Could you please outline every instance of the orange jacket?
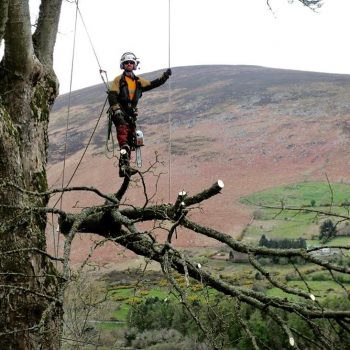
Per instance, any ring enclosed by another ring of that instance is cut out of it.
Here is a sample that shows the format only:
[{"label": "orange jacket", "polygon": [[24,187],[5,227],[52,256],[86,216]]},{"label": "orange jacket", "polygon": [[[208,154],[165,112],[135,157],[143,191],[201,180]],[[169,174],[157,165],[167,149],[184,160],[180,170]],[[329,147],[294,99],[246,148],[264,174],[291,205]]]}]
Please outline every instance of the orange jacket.
[{"label": "orange jacket", "polygon": [[165,83],[169,76],[163,74],[161,77],[151,81],[136,76],[132,73],[132,77],[136,82],[136,87],[135,92],[132,99],[130,99],[128,85],[125,78],[125,71],[123,74],[116,77],[113,81],[111,85],[110,89],[108,93],[108,100],[110,105],[112,109],[116,109],[120,108],[123,112],[130,116],[134,116],[136,106],[139,100],[142,96],[142,93],[160,86]]}]

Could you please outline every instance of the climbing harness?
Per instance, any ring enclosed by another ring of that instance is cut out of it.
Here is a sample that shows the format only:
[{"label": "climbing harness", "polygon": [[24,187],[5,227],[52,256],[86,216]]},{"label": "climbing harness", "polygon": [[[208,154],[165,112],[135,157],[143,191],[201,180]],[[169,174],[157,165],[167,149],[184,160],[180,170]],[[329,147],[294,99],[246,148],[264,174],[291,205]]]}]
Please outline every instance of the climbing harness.
[{"label": "climbing harness", "polygon": [[[135,161],[138,168],[142,168],[142,162],[141,147],[144,146],[144,135],[142,131],[137,126],[136,121],[132,122],[135,127],[135,131],[132,140],[132,146],[131,144],[132,149],[135,149]],[[112,112],[111,106],[107,111],[108,124],[107,125],[107,134],[105,148],[107,152],[106,153],[106,157],[110,159],[114,157],[115,157],[115,144],[112,131],[113,127],[112,115],[113,111]],[[112,149],[109,148],[109,143],[110,139],[112,142]],[[112,157],[108,156],[108,152],[112,152]]]},{"label": "climbing harness", "polygon": [[[144,146],[144,135],[142,131],[138,128],[137,127],[136,122],[133,122],[135,126],[135,131],[133,136],[132,145],[131,144],[132,149],[135,149],[135,161],[138,168],[142,168],[142,162],[141,147]],[[107,112],[108,120],[107,130],[106,145],[105,144],[107,158],[111,159],[115,156],[114,152],[115,148],[115,144],[113,136],[112,127],[113,124],[112,119],[112,111],[110,107]],[[109,143],[110,139],[112,142],[112,149],[109,148]],[[111,153],[113,153],[112,157],[108,156],[107,152],[113,152]]]}]

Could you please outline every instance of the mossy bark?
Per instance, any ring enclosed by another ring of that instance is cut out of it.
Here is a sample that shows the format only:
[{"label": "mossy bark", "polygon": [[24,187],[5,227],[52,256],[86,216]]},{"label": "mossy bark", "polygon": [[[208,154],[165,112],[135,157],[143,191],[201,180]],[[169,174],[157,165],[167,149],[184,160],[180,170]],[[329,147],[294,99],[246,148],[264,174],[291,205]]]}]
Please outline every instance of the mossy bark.
[{"label": "mossy bark", "polygon": [[[2,91],[0,109],[1,116],[0,125],[0,181],[3,185],[0,192],[0,272],[0,345],[0,349],[58,349],[61,329],[62,305],[57,298],[59,285],[55,268],[46,256],[37,252],[46,250],[45,228],[46,224],[46,215],[26,208],[46,207],[48,197],[27,195],[26,191],[43,192],[48,188],[45,168],[47,159],[49,111],[56,95],[52,77],[48,75],[43,77],[33,86],[31,81],[25,81],[7,76],[5,81],[8,88],[15,88],[10,91]],[[6,183],[12,183],[25,191],[21,191]]]},{"label": "mossy bark", "polygon": [[48,125],[50,109],[57,95],[58,82],[53,70],[52,61],[60,14],[62,0],[41,0],[35,30],[33,34],[28,0],[2,0],[0,7],[0,39],[3,43],[4,51],[0,65],[0,248],[0,349],[59,349],[62,317],[62,304],[58,297],[60,288],[56,270],[45,252],[46,248],[45,230],[46,226],[46,215],[34,209],[47,206],[48,197],[30,195],[28,191],[42,192],[47,190],[46,168],[48,143]]}]

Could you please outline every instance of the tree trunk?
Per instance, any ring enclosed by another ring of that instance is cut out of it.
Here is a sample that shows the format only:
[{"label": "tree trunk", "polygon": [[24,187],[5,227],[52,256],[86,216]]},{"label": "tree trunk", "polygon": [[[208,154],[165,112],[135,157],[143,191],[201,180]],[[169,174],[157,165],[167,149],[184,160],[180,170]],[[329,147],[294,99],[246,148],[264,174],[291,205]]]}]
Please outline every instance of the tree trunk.
[{"label": "tree trunk", "polygon": [[[44,345],[45,349],[57,348],[59,332],[59,317],[61,313],[61,305],[56,301],[58,284],[55,269],[47,257],[38,251],[46,251],[45,239],[46,214],[38,214],[31,210],[15,209],[19,207],[45,207],[48,200],[39,197],[35,198],[19,191],[14,187],[3,187],[0,196],[0,204],[8,206],[0,208],[1,221],[0,236],[0,252],[1,256],[0,265],[0,328],[2,335],[0,339],[0,349],[37,349],[39,344]],[[32,191],[45,191],[47,187],[45,167],[46,162],[48,110],[46,93],[47,85],[47,78],[33,88],[30,83],[8,78],[8,88],[13,86],[15,91],[7,94],[1,107],[2,111],[2,121],[0,125],[0,182],[11,181],[21,188]]]},{"label": "tree trunk", "polygon": [[[46,248],[45,232],[46,222],[46,214],[36,212],[33,208],[46,206],[48,198],[30,195],[27,191],[42,192],[47,190],[46,170],[48,139],[48,125],[50,108],[57,94],[57,80],[52,70],[52,52],[56,36],[61,0],[52,0],[51,4],[59,13],[52,14],[44,11],[49,1],[42,1],[37,30],[35,34],[36,40],[35,50],[33,44],[28,2],[23,0],[4,1],[0,9],[0,41],[4,35],[5,51],[0,68],[0,218],[0,349],[59,349],[62,313],[62,305],[58,297],[59,282],[57,271],[45,252]],[[39,27],[40,21],[45,29],[45,40],[41,40]]]}]

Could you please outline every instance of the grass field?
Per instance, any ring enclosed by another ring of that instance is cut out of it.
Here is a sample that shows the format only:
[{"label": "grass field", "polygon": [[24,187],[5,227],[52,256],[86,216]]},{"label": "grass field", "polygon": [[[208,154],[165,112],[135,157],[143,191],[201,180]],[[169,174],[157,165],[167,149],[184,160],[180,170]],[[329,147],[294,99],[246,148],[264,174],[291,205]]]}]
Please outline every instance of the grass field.
[{"label": "grass field", "polygon": [[[129,287],[125,288],[123,286],[110,289],[108,293],[110,299],[115,301],[116,308],[111,313],[111,319],[114,320],[124,322],[127,320],[128,311],[132,305],[142,302],[147,298],[157,298],[161,300],[168,299],[173,300],[178,298],[174,292],[174,290],[170,291],[168,284],[163,280],[155,281],[147,288],[143,288],[137,287],[133,288]],[[215,294],[214,290],[208,288],[204,288],[204,286],[198,282],[192,281],[188,290],[188,296],[189,300],[193,300],[197,299],[202,301],[211,295]],[[183,278],[178,276],[178,285],[184,287],[186,283]],[[113,327],[113,323],[110,325],[106,321],[106,325]],[[105,323],[102,323],[101,326],[104,327]]]},{"label": "grass field", "polygon": [[277,205],[281,203],[282,200],[285,206],[294,206],[299,207],[306,206],[310,206],[312,202],[317,207],[331,204],[336,205],[340,205],[350,203],[350,184],[336,183],[330,184],[322,182],[304,182],[285,186],[273,188],[265,191],[255,193],[249,196],[242,198],[241,202],[250,205]]},{"label": "grass field", "polygon": [[[330,293],[333,297],[337,296],[346,299],[348,294],[343,290],[341,286],[334,281],[326,280],[328,281],[307,281],[307,288],[303,281],[292,281],[288,283],[288,286],[293,288],[300,289],[307,292],[309,287],[312,292],[311,292],[318,300],[326,298]],[[295,300],[300,299],[300,297],[290,295],[277,288],[271,288],[266,291],[267,296],[282,297],[280,298],[288,297],[288,299]],[[349,289],[350,283],[343,284],[345,288]]]},{"label": "grass field", "polygon": [[[270,239],[282,239],[286,238],[291,239],[303,238],[307,240],[308,245],[314,246],[322,244],[315,239],[319,233],[319,228],[322,221],[327,217],[327,213],[332,214],[336,214],[350,217],[348,204],[350,203],[350,185],[341,183],[331,184],[319,182],[304,182],[281,187],[269,189],[265,191],[256,193],[241,199],[241,203],[250,206],[255,219],[252,225],[249,226],[245,232],[244,239],[252,243],[257,243],[263,234]],[[345,245],[350,244],[350,237],[339,237],[327,244],[334,245],[340,244]],[[331,217],[334,223],[341,221],[335,217]],[[340,223],[337,228],[344,227],[345,223]],[[285,210],[281,210],[282,202]],[[288,207],[294,209],[288,211]]]},{"label": "grass field", "polygon": [[[299,265],[298,269],[305,279],[304,281],[300,280],[298,275],[293,266],[286,264],[273,264],[263,265],[270,273],[273,278],[284,283],[289,287],[302,290],[315,296],[317,300],[323,300],[331,295],[333,297],[347,298],[347,294],[346,290],[350,292],[350,278],[345,277],[341,274],[335,275],[336,280],[338,277],[340,284],[333,280],[330,274],[326,271],[309,264]],[[169,287],[154,280],[154,283],[149,285],[147,290],[138,288],[116,288],[109,291],[110,298],[115,301],[114,306],[110,311],[109,317],[112,322],[106,321],[99,324],[100,329],[110,330],[125,327],[128,313],[133,304],[145,301],[148,298],[152,298],[157,297],[161,300],[168,299],[176,299],[175,295],[169,292]],[[238,264],[222,261],[227,266],[220,273],[222,280],[229,279],[238,286],[251,289],[254,286],[261,286],[265,293],[269,296],[283,298],[287,297],[291,300],[300,300],[300,297],[288,294],[277,288],[275,288],[263,281],[257,281],[255,278],[256,271],[248,264]],[[192,280],[188,295],[188,300],[200,300],[204,302],[217,294],[215,290],[203,288],[203,286]],[[291,280],[287,281],[288,275]],[[210,266],[211,262],[209,259],[208,263]]]}]

